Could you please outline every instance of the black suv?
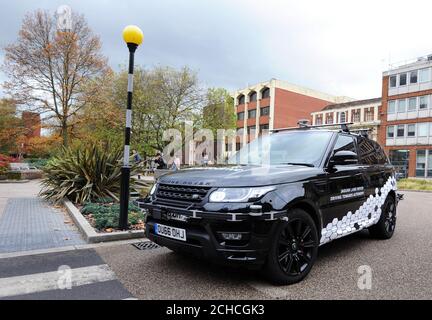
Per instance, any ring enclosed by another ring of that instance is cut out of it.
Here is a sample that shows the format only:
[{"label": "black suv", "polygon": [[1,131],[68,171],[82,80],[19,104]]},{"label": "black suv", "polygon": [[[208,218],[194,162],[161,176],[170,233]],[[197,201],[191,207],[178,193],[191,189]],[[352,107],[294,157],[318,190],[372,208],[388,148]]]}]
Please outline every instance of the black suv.
[{"label": "black suv", "polygon": [[285,130],[262,136],[239,150],[226,167],[209,167],[182,170],[160,177],[146,199],[138,201],[141,208],[147,209],[146,234],[149,239],[174,251],[189,253],[219,262],[264,267],[265,273],[274,283],[289,284],[302,280],[310,271],[316,259],[319,246],[363,229],[367,228],[372,236],[383,239],[391,238],[395,230],[397,201],[395,171],[381,147],[364,134],[350,133],[344,125],[342,130],[331,130],[324,128],[307,127]]}]

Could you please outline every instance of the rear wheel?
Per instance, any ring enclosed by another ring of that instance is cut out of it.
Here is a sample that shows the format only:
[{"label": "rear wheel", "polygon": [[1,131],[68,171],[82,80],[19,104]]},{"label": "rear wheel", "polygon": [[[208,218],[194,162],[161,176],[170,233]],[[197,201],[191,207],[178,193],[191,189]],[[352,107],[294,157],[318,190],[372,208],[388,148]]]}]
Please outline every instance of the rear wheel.
[{"label": "rear wheel", "polygon": [[388,239],[392,237],[396,226],[396,205],[395,200],[393,196],[388,196],[385,201],[382,208],[382,212],[378,223],[374,225],[369,228],[370,235],[376,238],[383,239]]},{"label": "rear wheel", "polygon": [[308,213],[301,209],[295,209],[287,214],[288,221],[281,221],[276,230],[269,253],[265,267],[266,276],[273,282],[278,284],[285,285],[292,284],[300,281],[305,278],[310,271],[316,259],[318,248],[318,233],[314,221]]}]

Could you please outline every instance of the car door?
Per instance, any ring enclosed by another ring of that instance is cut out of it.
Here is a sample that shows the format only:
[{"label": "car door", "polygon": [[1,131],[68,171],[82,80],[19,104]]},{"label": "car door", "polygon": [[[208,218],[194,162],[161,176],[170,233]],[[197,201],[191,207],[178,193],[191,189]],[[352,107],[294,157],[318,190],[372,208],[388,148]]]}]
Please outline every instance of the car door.
[{"label": "car door", "polygon": [[[344,150],[355,152],[358,156],[358,152],[356,140],[352,135],[340,133],[338,134],[326,166],[327,175],[328,193],[326,197],[325,206],[322,210],[323,216],[323,227],[337,230],[339,234],[331,236],[334,238],[342,235],[345,229],[345,221],[352,215],[353,215],[365,200],[364,179],[364,170],[360,163],[354,163],[330,166],[330,159],[336,152]],[[333,224],[332,228],[329,224]]]}]

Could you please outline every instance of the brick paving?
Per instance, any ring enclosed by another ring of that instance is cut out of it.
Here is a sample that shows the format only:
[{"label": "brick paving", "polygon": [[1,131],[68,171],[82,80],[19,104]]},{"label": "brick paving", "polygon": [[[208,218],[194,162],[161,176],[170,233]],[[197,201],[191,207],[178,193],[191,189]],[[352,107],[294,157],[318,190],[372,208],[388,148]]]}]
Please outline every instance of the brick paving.
[{"label": "brick paving", "polygon": [[48,203],[42,199],[38,198],[35,192],[30,192],[30,188],[34,191],[39,186],[34,183],[33,185],[23,186],[23,184],[9,184],[6,191],[6,185],[1,185],[0,190],[0,202],[0,253],[34,250],[77,245],[85,243],[77,229],[70,223],[65,223],[66,220],[71,220],[60,210],[48,205]]}]

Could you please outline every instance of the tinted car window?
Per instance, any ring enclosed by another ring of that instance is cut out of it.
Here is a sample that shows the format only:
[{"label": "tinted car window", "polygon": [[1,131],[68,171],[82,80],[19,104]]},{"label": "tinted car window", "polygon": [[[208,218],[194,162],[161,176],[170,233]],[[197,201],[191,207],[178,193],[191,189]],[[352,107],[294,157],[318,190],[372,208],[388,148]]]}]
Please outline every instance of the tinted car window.
[{"label": "tinted car window", "polygon": [[337,139],[336,143],[333,150],[333,153],[344,150],[345,151],[351,151],[357,153],[357,152],[354,139],[353,137],[345,135],[339,135]]},{"label": "tinted car window", "polygon": [[388,162],[387,157],[382,149],[376,141],[370,140],[359,136],[358,141],[358,145],[360,153],[360,161],[364,164],[371,165],[380,164],[384,164]]}]

